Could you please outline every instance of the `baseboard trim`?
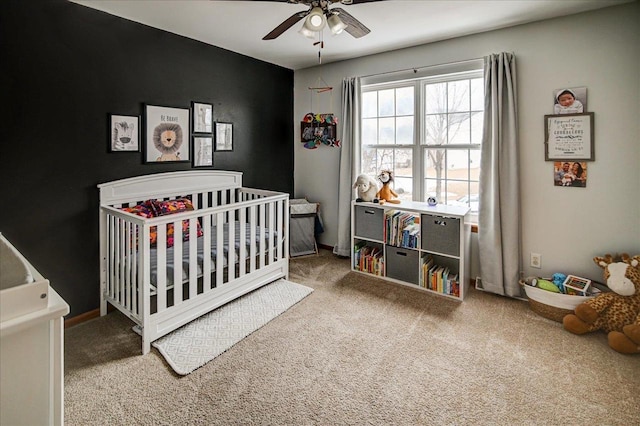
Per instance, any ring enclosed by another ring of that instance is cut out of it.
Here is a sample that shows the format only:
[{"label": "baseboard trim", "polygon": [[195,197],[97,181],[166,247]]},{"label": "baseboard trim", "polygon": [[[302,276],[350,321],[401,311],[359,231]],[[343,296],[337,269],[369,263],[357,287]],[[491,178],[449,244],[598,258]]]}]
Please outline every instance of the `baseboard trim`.
[{"label": "baseboard trim", "polygon": [[66,319],[64,322],[64,327],[67,328],[71,327],[90,320],[96,318],[100,316],[100,310],[99,308],[76,316],[72,318]]}]

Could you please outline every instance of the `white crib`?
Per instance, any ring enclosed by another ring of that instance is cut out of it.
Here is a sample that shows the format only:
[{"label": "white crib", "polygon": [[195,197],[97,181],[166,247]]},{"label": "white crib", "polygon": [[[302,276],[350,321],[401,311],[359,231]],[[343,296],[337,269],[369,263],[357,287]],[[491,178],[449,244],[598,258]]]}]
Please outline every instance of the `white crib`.
[{"label": "white crib", "polygon": [[[98,185],[100,194],[101,315],[107,314],[107,302],[120,310],[136,323],[142,338],[142,353],[149,353],[151,342],[216,308],[277,279],[288,277],[289,195],[284,193],[242,187],[242,173],[226,171],[192,171],[162,173],[125,179]],[[148,200],[173,200],[188,197],[196,209],[166,216],[146,218],[121,210]],[[173,225],[173,247],[167,247],[167,230]],[[152,232],[158,235],[154,246],[149,239]]]}]

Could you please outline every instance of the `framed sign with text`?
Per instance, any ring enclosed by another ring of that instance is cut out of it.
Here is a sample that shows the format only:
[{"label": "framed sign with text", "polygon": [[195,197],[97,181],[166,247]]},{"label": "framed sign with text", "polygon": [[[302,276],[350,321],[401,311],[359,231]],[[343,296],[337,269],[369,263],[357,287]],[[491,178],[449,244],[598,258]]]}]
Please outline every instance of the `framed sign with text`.
[{"label": "framed sign with text", "polygon": [[574,160],[591,161],[595,160],[594,139],[594,113],[580,113],[576,114],[545,115],[545,161],[564,160]]}]

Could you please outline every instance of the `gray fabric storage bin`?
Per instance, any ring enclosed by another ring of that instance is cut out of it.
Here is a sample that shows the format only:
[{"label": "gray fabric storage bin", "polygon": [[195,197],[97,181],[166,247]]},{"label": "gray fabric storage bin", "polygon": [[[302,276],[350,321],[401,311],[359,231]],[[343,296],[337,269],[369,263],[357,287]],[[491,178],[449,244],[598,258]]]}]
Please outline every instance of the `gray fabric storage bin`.
[{"label": "gray fabric storage bin", "polygon": [[365,206],[355,206],[355,236],[375,240],[382,241],[383,237],[384,223],[384,212],[382,208],[378,208]]},{"label": "gray fabric storage bin", "polygon": [[289,253],[290,257],[314,254],[318,253],[315,235],[315,223],[318,210],[318,203],[310,203],[305,199],[292,199],[290,202],[290,223],[289,236],[290,246]]},{"label": "gray fabric storage bin", "polygon": [[419,265],[419,260],[420,254],[418,250],[408,249],[387,245],[385,247],[385,257],[386,263],[385,268],[387,277],[397,279],[409,283],[417,285],[419,284],[419,274],[420,270]]},{"label": "gray fabric storage bin", "polygon": [[460,219],[442,216],[428,215],[424,214],[421,219],[422,245],[422,249],[434,252],[455,256],[459,256],[460,244]]}]

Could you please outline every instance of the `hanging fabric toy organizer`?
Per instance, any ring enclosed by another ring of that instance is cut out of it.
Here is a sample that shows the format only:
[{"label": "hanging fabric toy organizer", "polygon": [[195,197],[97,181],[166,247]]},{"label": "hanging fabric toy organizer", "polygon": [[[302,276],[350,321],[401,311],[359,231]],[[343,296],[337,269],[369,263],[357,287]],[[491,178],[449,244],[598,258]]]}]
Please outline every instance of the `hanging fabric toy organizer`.
[{"label": "hanging fabric toy organizer", "polygon": [[[306,149],[315,149],[322,145],[334,147],[340,147],[340,142],[337,138],[337,117],[332,113],[324,113],[324,114],[309,112],[303,118],[301,124],[301,141]],[[329,86],[321,77],[317,81],[325,86],[319,84],[315,87],[309,87],[311,99],[311,111],[313,111],[313,96],[328,92],[330,93],[329,105],[332,105],[332,93],[333,87]]]}]

